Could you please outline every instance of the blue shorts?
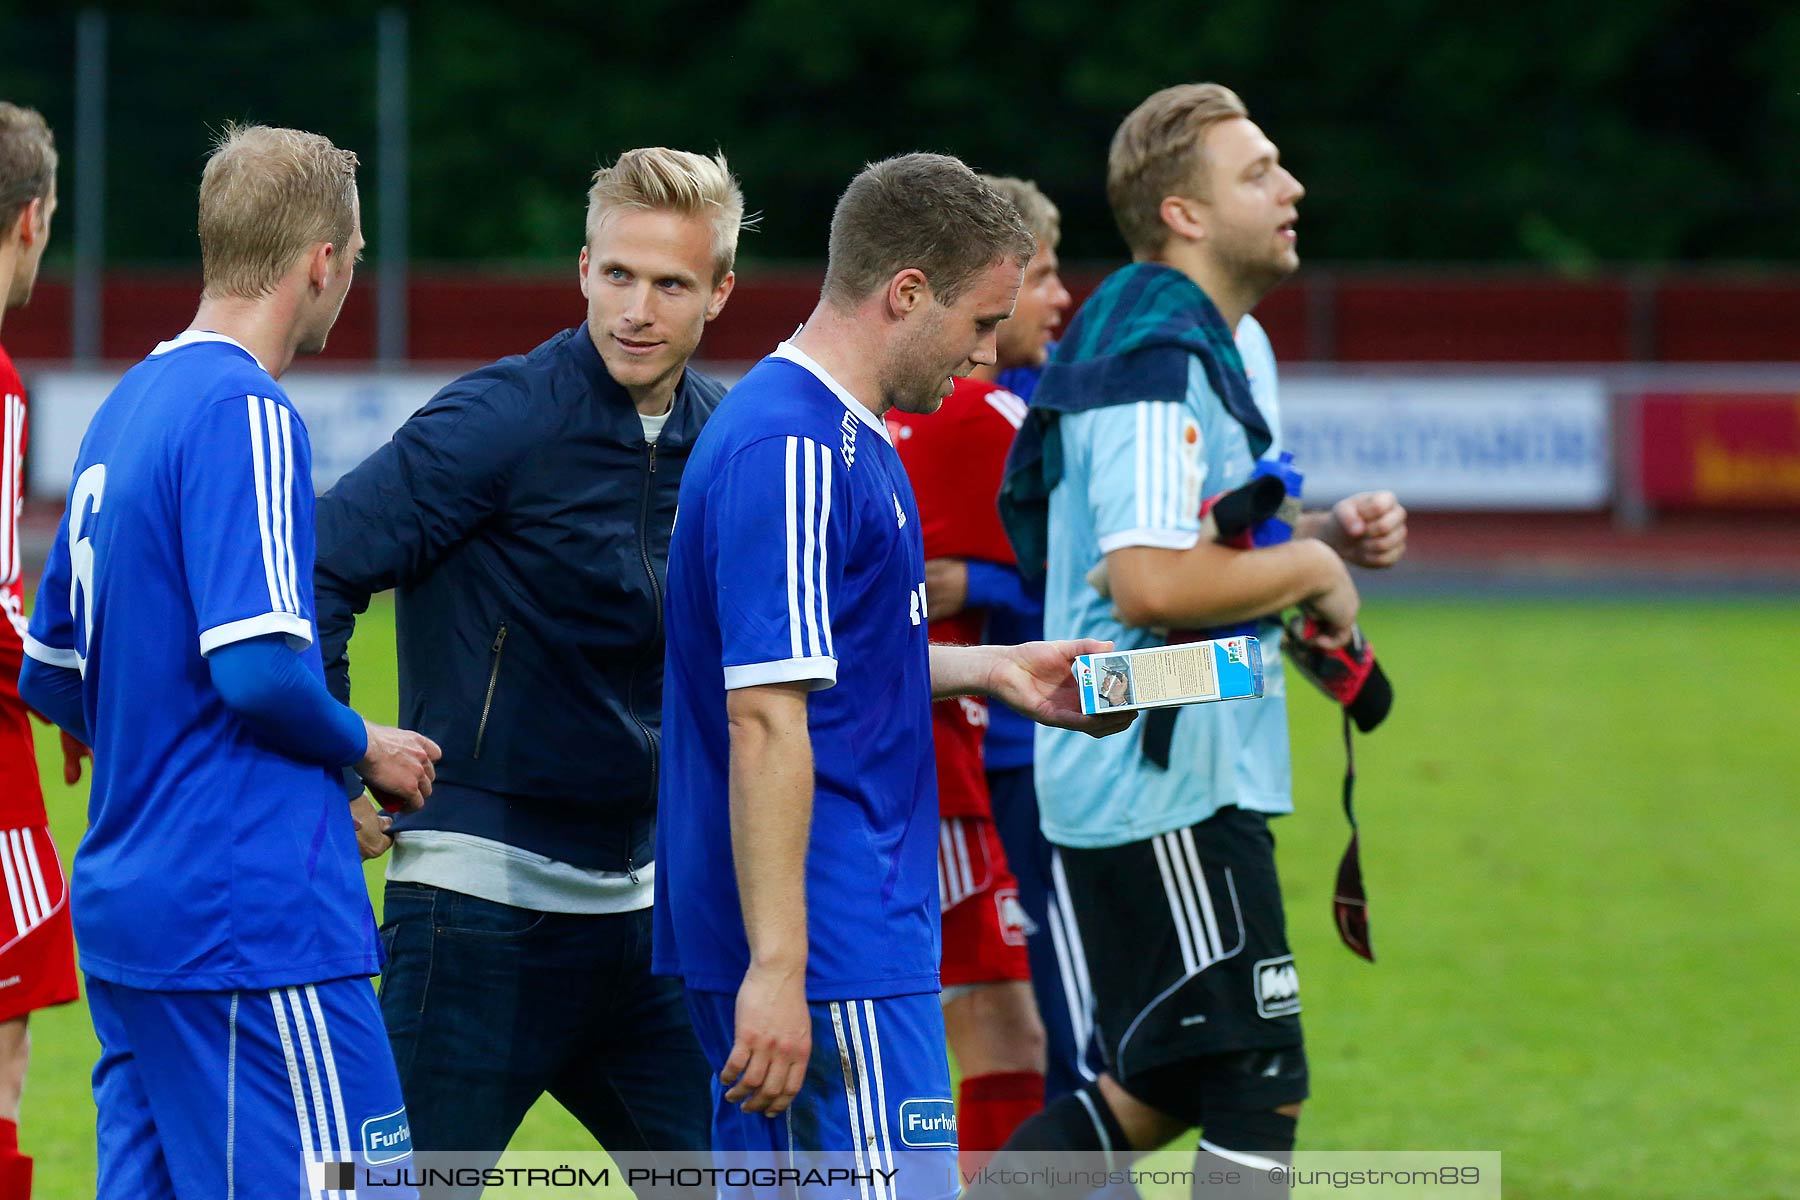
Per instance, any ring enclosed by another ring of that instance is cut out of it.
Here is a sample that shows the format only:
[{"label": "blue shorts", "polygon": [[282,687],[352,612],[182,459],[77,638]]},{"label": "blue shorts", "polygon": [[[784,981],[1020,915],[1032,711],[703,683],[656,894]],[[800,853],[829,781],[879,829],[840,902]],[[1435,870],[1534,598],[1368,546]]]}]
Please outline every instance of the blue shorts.
[{"label": "blue shorts", "polygon": [[378,1186],[411,1166],[410,1129],[373,986],[364,977],[263,991],[161,992],[123,986],[88,976],[88,1004],[102,1051],[93,1075],[97,1122],[99,1200],[142,1200],[194,1196],[249,1200],[253,1197],[349,1198],[345,1184],[356,1183],[355,1197],[417,1200],[411,1186]]},{"label": "blue shorts", "polygon": [[[869,1197],[873,1200],[935,1200],[958,1195],[956,1126],[940,996],[936,993],[812,1003],[812,1052],[802,1089],[783,1118],[749,1114],[725,1099],[718,1072],[729,1057],[734,1041],[736,996],[689,989],[686,1000],[704,1052],[712,1068],[712,1145],[716,1163],[796,1168],[809,1184],[820,1180],[806,1171],[856,1171],[856,1178],[844,1180],[841,1174],[815,1190],[822,1195]],[[720,1188],[721,1197],[809,1194],[801,1188]]]}]

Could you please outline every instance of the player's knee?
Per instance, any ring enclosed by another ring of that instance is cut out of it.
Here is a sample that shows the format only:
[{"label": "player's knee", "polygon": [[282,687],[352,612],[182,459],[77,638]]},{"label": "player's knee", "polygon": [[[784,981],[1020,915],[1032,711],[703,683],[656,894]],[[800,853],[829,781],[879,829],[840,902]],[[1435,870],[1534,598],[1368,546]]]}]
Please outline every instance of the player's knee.
[{"label": "player's knee", "polygon": [[1029,984],[1013,981],[978,985],[960,991],[945,1004],[946,1027],[964,1073],[1030,1072],[1041,1073],[1045,1070],[1047,1039]]},{"label": "player's knee", "polygon": [[1248,1200],[1287,1200],[1290,1181],[1285,1169],[1291,1167],[1296,1133],[1298,1104],[1282,1106],[1296,1110],[1294,1115],[1278,1110],[1251,1110],[1228,1108],[1208,1108],[1195,1159],[1196,1179],[1213,1178],[1229,1181],[1232,1195]]},{"label": "player's knee", "polygon": [[1047,1036],[1029,982],[1009,981],[982,990],[983,1023],[995,1032],[997,1046],[1003,1051],[1009,1069],[1043,1072],[1047,1050]]},{"label": "player's knee", "polygon": [[1135,1080],[1130,1089],[1110,1075],[1102,1075],[1098,1083],[1098,1091],[1123,1134],[1126,1142],[1135,1150],[1147,1151],[1159,1148],[1192,1126],[1192,1122],[1163,1108],[1157,1100],[1137,1094]]},{"label": "player's knee", "polygon": [[1251,1165],[1264,1165],[1245,1160],[1267,1158],[1276,1163],[1285,1164],[1295,1145],[1297,1129],[1297,1104],[1294,1114],[1273,1110],[1252,1111],[1227,1108],[1209,1109],[1202,1127],[1200,1143],[1202,1150]]},{"label": "player's knee", "polygon": [[1211,1129],[1222,1114],[1259,1113],[1293,1124],[1297,1120],[1300,1103],[1307,1096],[1309,1073],[1302,1046],[1271,1049],[1241,1050],[1177,1061],[1134,1073],[1124,1084],[1134,1098],[1164,1114],[1182,1121],[1185,1127]]},{"label": "player's knee", "polygon": [[30,1040],[25,1017],[0,1023],[0,1119],[17,1120],[29,1058]]}]

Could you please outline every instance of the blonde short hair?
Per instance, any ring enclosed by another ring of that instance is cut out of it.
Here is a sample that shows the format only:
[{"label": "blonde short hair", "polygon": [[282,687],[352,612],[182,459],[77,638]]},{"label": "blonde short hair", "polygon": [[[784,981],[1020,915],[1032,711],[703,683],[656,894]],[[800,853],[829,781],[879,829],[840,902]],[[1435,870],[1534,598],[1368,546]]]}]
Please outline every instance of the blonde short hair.
[{"label": "blonde short hair", "polygon": [[714,284],[733,270],[740,231],[744,224],[744,198],[722,152],[710,157],[660,146],[627,150],[612,165],[595,171],[589,191],[585,235],[590,248],[607,214],[622,208],[675,213],[708,219],[714,226]]},{"label": "blonde short hair", "polygon": [[1176,194],[1205,199],[1208,165],[1204,148],[1205,135],[1212,126],[1228,119],[1249,117],[1245,104],[1232,90],[1213,82],[1174,86],[1155,93],[1140,104],[1121,124],[1111,143],[1108,162],[1107,192],[1115,220],[1130,250],[1139,256],[1160,252],[1169,235],[1160,212],[1163,199]]},{"label": "blonde short hair", "polygon": [[0,221],[9,229],[22,211],[34,200],[47,198],[53,189],[58,160],[52,133],[45,119],[36,110],[0,101]]},{"label": "blonde short hair", "polygon": [[956,157],[914,152],[870,164],[854,178],[837,203],[831,223],[824,296],[840,306],[854,305],[885,286],[897,273],[910,268],[922,272],[937,303],[951,306],[985,268],[1004,259],[1022,268],[1036,252],[1036,243],[1015,206]]},{"label": "blonde short hair", "polygon": [[340,254],[347,253],[356,225],[356,154],[336,147],[324,136],[283,127],[226,125],[204,169],[199,196],[199,227],[205,295],[253,299],[270,294],[307,248],[329,242]]},{"label": "blonde short hair", "polygon": [[1039,244],[1055,248],[1060,240],[1060,210],[1038,187],[1035,182],[1014,177],[1000,177],[981,175],[982,180],[1010,201],[1019,212],[1027,228]]}]

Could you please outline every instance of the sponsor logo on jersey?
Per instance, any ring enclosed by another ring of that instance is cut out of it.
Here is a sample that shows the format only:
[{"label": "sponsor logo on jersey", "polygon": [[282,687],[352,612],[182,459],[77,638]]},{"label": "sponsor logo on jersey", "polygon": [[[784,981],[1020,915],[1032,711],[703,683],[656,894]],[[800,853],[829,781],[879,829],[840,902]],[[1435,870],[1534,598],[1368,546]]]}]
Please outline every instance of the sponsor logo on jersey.
[{"label": "sponsor logo on jersey", "polygon": [[915,1148],[938,1147],[954,1148],[957,1144],[957,1126],[954,1102],[947,1098],[913,1098],[902,1101],[899,1111],[903,1145]]},{"label": "sponsor logo on jersey", "polygon": [[842,436],[841,453],[847,469],[853,467],[856,450],[859,421],[850,413],[846,412],[841,421]]},{"label": "sponsor logo on jersey", "polygon": [[379,1165],[394,1162],[404,1158],[412,1153],[409,1121],[404,1107],[391,1113],[367,1119],[362,1124],[363,1152],[368,1165]]},{"label": "sponsor logo on jersey", "polygon": [[1292,954],[1258,961],[1253,968],[1253,984],[1258,1015],[1265,1018],[1289,1015],[1300,1011],[1299,984]]},{"label": "sponsor logo on jersey", "polygon": [[896,493],[891,493],[896,514],[897,520],[897,527],[903,529],[907,520],[906,515]]}]

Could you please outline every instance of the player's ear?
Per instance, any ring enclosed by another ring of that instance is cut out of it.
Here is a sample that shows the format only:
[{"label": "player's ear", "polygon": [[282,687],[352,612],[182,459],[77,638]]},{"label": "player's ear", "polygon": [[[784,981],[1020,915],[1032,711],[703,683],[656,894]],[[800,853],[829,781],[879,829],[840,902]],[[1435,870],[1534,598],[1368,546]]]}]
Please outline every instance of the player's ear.
[{"label": "player's ear", "polygon": [[325,291],[331,279],[331,272],[337,257],[337,249],[332,242],[321,242],[313,246],[308,253],[307,264],[308,282],[315,291]]},{"label": "player's ear", "polygon": [[923,272],[915,268],[907,268],[894,276],[890,281],[887,291],[887,300],[890,313],[897,317],[904,317],[917,310],[930,301],[931,295],[929,285]]},{"label": "player's ear", "polygon": [[584,244],[581,249],[578,258],[578,284],[584,299],[589,297],[589,282],[588,278],[589,258],[588,247]]},{"label": "player's ear", "polygon": [[18,213],[10,228],[6,229],[0,240],[0,244],[16,238],[22,246],[31,246],[41,233],[40,215],[44,201],[40,198],[29,202]]},{"label": "player's ear", "polygon": [[1168,196],[1163,199],[1159,208],[1160,217],[1173,236],[1186,241],[1201,242],[1207,235],[1204,206],[1191,198],[1176,196]]},{"label": "player's ear", "polygon": [[716,318],[722,310],[735,285],[735,272],[728,271],[725,275],[715,286],[709,299],[705,320],[709,322]]},{"label": "player's ear", "polygon": [[32,245],[47,234],[49,213],[47,198],[40,197],[30,201],[20,215],[17,233],[23,245]]}]

